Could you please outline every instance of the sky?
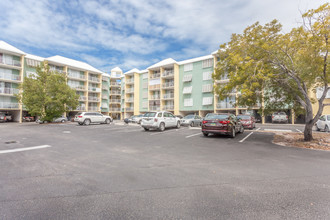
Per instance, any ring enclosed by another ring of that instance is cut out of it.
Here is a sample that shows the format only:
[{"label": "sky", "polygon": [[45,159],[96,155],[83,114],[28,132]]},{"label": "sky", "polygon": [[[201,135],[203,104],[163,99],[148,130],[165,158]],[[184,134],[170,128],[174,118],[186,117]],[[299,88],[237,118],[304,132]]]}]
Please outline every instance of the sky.
[{"label": "sky", "polygon": [[264,24],[277,18],[283,26],[283,32],[288,32],[292,28],[301,25],[301,14],[311,8],[316,8],[329,1],[325,0],[55,0],[0,0],[0,39],[27,53],[44,57],[59,55],[88,63],[101,71],[108,72],[113,68],[118,66],[125,72],[135,68],[142,70],[166,58],[171,58],[180,61],[210,54],[218,49],[219,45],[230,41],[231,33],[240,33],[248,26],[258,21]]}]

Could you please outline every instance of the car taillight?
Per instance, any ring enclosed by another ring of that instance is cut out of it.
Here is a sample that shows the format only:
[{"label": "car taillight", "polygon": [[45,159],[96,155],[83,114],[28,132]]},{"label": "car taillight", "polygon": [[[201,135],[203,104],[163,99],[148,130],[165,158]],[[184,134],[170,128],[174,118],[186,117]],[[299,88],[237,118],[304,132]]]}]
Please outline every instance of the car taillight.
[{"label": "car taillight", "polygon": [[82,116],[78,116],[78,118],[82,118]]},{"label": "car taillight", "polygon": [[231,122],[229,121],[219,121],[219,123],[224,124],[229,124]]},{"label": "car taillight", "polygon": [[156,118],[155,117],[154,122],[157,122],[159,120]]},{"label": "car taillight", "polygon": [[288,118],[288,116],[286,115],[287,120]]},{"label": "car taillight", "polygon": [[4,120],[6,120],[6,116],[5,115]]},{"label": "car taillight", "polygon": [[204,124],[206,124],[208,122],[204,120],[204,121],[201,122]]},{"label": "car taillight", "polygon": [[274,118],[274,116],[271,117]]}]

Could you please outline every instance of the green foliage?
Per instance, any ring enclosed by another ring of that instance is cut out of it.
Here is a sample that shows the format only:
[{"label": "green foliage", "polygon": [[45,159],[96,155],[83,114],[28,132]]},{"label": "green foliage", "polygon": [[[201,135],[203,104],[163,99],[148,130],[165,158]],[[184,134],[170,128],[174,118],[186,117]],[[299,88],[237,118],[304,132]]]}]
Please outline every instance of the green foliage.
[{"label": "green foliage", "polygon": [[36,68],[36,75],[27,77],[25,77],[23,83],[20,85],[22,90],[21,94],[17,95],[18,100],[24,105],[31,115],[36,116],[40,116],[42,120],[51,121],[55,118],[61,116],[65,112],[67,112],[71,109],[75,109],[79,104],[78,100],[78,96],[75,91],[68,86],[66,82],[66,78],[65,74],[60,73],[52,71],[51,72],[47,62],[45,62]]}]

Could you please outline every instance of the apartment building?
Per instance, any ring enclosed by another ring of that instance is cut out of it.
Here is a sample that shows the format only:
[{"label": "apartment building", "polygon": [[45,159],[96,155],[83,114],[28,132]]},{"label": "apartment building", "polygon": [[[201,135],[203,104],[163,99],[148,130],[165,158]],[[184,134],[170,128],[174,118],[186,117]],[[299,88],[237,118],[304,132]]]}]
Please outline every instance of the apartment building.
[{"label": "apartment building", "polygon": [[118,67],[115,68],[111,70],[110,79],[110,90],[109,109],[109,114],[112,118],[117,119],[121,119],[121,85],[121,81],[123,73],[121,69]]}]

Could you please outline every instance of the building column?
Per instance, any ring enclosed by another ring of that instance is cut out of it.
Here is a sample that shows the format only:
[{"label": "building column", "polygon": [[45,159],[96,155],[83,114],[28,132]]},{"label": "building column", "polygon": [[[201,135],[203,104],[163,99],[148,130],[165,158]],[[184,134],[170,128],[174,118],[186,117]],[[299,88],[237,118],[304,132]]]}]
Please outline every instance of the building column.
[{"label": "building column", "polygon": [[294,109],[291,109],[291,113],[292,123],[293,126],[295,123],[295,114]]}]

